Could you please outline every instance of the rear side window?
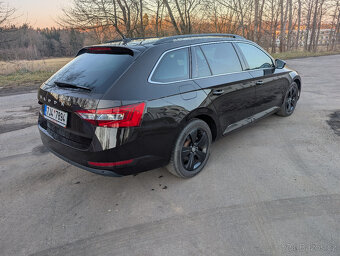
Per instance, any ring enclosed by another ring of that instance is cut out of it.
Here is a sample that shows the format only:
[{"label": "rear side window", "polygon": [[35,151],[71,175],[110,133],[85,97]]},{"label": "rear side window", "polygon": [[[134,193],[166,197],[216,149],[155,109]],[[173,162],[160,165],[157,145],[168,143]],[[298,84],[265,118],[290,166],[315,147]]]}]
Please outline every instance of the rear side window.
[{"label": "rear side window", "polygon": [[52,84],[56,82],[64,83],[84,87],[97,92],[105,92],[115,81],[128,67],[133,61],[133,56],[126,54],[103,54],[85,53],[78,56],[66,65],[47,81],[47,84]]},{"label": "rear side window", "polygon": [[231,43],[216,43],[214,44],[206,45],[202,45],[201,48],[207,60],[213,74],[214,75],[224,74],[238,72],[242,71],[241,65],[237,55]]},{"label": "rear side window", "polygon": [[174,82],[189,79],[189,59],[188,48],[171,51],[165,54],[160,61],[155,69],[151,78],[152,82],[159,82],[163,83],[168,82]]},{"label": "rear side window", "polygon": [[237,43],[240,48],[245,58],[248,63],[250,69],[270,68],[273,67],[273,63],[270,57],[265,53],[257,47],[253,45],[245,43]]},{"label": "rear side window", "polygon": [[211,72],[208,64],[206,60],[200,47],[196,46],[197,47],[192,47],[192,78],[196,78],[210,76],[211,74]]}]

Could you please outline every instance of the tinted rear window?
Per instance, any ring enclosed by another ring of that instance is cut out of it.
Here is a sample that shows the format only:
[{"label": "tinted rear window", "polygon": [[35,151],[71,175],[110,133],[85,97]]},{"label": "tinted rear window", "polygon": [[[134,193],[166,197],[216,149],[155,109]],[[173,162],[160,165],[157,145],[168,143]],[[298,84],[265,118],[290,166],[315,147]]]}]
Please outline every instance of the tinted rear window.
[{"label": "tinted rear window", "polygon": [[230,43],[216,43],[214,44],[206,45],[202,45],[201,47],[206,57],[210,67],[213,74],[214,75],[224,74],[238,72],[242,71],[241,65],[237,55],[233,47]]},{"label": "tinted rear window", "polygon": [[126,54],[102,54],[84,53],[70,62],[57,72],[47,83],[52,84],[58,82],[70,84],[88,88],[96,92],[105,92],[126,69],[133,61],[133,56]]},{"label": "tinted rear window", "polygon": [[188,48],[171,51],[165,54],[160,61],[155,70],[151,78],[152,81],[157,82],[174,82],[189,79],[189,61]]}]

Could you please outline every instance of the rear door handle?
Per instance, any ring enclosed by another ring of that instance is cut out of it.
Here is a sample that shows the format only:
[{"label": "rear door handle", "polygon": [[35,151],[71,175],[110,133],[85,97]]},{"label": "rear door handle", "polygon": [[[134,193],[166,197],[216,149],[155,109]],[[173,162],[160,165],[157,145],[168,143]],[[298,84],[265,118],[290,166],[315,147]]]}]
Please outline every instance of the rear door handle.
[{"label": "rear door handle", "polygon": [[220,95],[224,93],[224,90],[220,89],[216,89],[218,90],[213,90],[213,95]]},{"label": "rear door handle", "polygon": [[258,81],[257,80],[256,85],[263,85],[265,83],[262,81]]}]

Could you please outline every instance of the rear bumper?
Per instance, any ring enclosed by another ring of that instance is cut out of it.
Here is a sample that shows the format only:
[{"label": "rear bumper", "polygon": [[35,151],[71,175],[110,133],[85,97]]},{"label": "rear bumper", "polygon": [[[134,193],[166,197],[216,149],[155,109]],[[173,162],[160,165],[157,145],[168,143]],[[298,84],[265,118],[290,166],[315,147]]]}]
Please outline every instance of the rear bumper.
[{"label": "rear bumper", "polygon": [[82,165],[69,159],[58,153],[49,148],[50,152],[52,153],[63,160],[77,167],[93,173],[105,176],[118,177],[120,177],[123,176],[116,173],[113,171],[109,171],[105,170],[97,169]]},{"label": "rear bumper", "polygon": [[[42,126],[38,124],[40,134],[43,144],[55,155],[67,162],[75,166],[93,173],[107,176],[116,177],[125,176],[145,171],[163,166],[167,163],[166,158],[159,157],[155,155],[136,155],[136,153],[131,150],[126,151],[124,147],[118,147],[107,150],[95,151],[89,149],[83,150],[72,147],[61,142],[52,137]],[[128,159],[133,159],[133,161],[125,165],[114,166],[110,167],[94,167],[88,164],[88,161],[99,162],[115,162],[127,160]],[[117,158],[118,154],[120,158]]]}]

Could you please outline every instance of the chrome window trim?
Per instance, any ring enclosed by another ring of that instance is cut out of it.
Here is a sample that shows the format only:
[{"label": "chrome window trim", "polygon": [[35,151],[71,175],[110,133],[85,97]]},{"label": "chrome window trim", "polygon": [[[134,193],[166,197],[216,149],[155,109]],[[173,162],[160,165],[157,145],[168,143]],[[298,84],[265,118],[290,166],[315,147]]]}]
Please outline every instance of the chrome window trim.
[{"label": "chrome window trim", "polygon": [[[151,79],[154,73],[160,62],[164,56],[167,53],[181,49],[194,47],[195,46],[206,45],[222,43],[237,43],[241,42],[250,44],[258,48],[254,43],[242,40],[232,41],[227,40],[223,41],[213,42],[200,43],[189,45],[179,47],[167,50],[163,52],[154,66],[148,78],[148,82],[152,84],[164,85],[182,82],[191,81],[200,79],[204,79],[208,78],[221,76],[239,73],[248,72],[254,70],[264,70],[269,68],[264,68],[248,70],[243,70],[238,72],[234,72],[221,74],[206,76],[205,77],[191,78],[183,80],[178,80],[170,82],[162,82],[152,81]],[[191,60],[190,56],[189,58],[189,62]],[[261,50],[263,53],[263,49],[258,49]],[[265,53],[264,51],[265,55],[269,55]],[[267,56],[270,57],[272,60],[271,56]],[[237,53],[235,49],[236,55]]]}]

